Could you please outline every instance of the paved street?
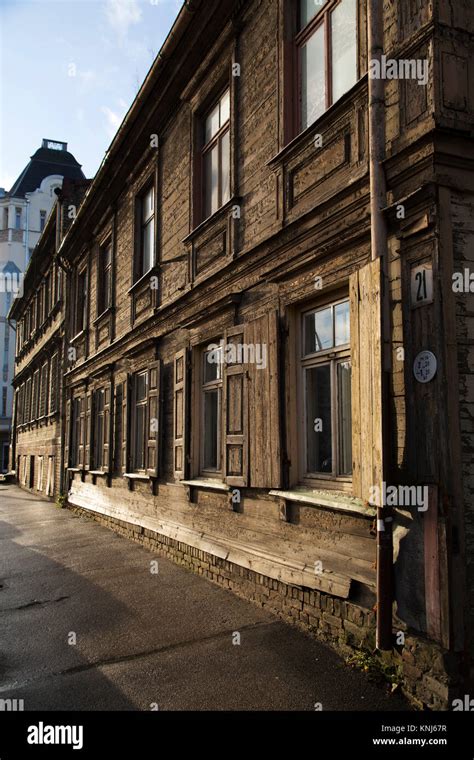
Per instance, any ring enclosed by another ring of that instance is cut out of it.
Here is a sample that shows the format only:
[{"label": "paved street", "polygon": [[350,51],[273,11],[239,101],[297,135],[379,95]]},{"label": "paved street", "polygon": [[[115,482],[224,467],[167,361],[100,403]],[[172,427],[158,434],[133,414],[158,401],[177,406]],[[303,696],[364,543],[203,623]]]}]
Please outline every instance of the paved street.
[{"label": "paved street", "polygon": [[[160,710],[312,710],[319,701],[325,710],[379,710],[406,709],[405,703],[368,682],[365,676],[348,668],[334,652],[249,603],[98,525],[32,496],[13,486],[0,485],[0,698],[24,699],[25,710],[148,710],[154,702]],[[150,573],[150,561],[158,559],[159,574]],[[240,632],[241,645],[233,645],[233,632]]]}]

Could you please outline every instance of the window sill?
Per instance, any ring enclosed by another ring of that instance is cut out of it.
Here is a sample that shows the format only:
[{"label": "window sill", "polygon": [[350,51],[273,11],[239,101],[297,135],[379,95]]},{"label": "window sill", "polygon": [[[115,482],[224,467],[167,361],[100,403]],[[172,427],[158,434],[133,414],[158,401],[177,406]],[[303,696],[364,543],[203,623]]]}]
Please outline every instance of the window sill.
[{"label": "window sill", "polygon": [[127,291],[128,294],[131,295],[142,286],[153,276],[157,276],[157,266],[153,265],[148,272],[147,272],[138,279],[132,285]]},{"label": "window sill", "polygon": [[195,237],[196,237],[217,221],[227,213],[232,206],[241,204],[242,199],[239,195],[234,195],[223,205],[208,217],[195,226],[189,234],[182,241],[183,244],[187,244],[193,241]]},{"label": "window sill", "polygon": [[69,467],[67,468],[68,472],[71,472],[78,473],[83,471],[83,468],[77,467]]},{"label": "window sill", "polygon": [[91,470],[89,471],[88,471],[90,475],[94,476],[98,476],[107,477],[109,473],[105,471],[99,470]]},{"label": "window sill", "polygon": [[101,314],[98,315],[92,323],[94,327],[98,325],[101,321],[110,316],[113,312],[113,307],[108,307],[108,308],[104,310]]},{"label": "window sill", "polygon": [[186,486],[196,487],[201,488],[206,488],[219,491],[225,492],[229,492],[232,488],[225,483],[218,481],[214,481],[203,479],[195,479],[193,480],[181,480],[180,483]]},{"label": "window sill", "polygon": [[271,490],[269,494],[276,497],[285,502],[294,502],[322,508],[355,514],[359,514],[365,517],[372,518],[376,517],[376,509],[367,505],[360,499],[339,493],[332,493],[306,489],[292,489],[288,490]]},{"label": "window sill", "polygon": [[[125,473],[124,475],[123,473],[123,478],[130,480],[135,480],[150,481],[151,477],[148,475],[144,473]],[[102,472],[99,474],[107,474]]]},{"label": "window sill", "polygon": [[72,339],[71,337],[70,343],[74,344],[74,343],[79,341],[80,340],[85,337],[87,331],[86,330],[82,330],[76,334]]},{"label": "window sill", "polygon": [[364,73],[354,84],[354,85],[326,110],[310,125],[296,135],[274,156],[265,165],[274,171],[289,157],[298,152],[303,147],[313,140],[316,135],[320,134],[332,124],[340,111],[344,110],[351,101],[351,96],[361,88],[368,82],[368,74]]}]

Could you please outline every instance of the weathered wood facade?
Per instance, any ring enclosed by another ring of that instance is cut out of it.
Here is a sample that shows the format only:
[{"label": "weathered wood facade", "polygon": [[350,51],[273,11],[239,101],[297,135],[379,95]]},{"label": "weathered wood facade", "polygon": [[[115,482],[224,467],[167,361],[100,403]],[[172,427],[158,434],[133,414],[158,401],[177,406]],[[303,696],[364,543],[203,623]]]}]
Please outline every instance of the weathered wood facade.
[{"label": "weathered wood facade", "polygon": [[[296,52],[299,42],[295,3],[288,0],[187,2],[116,137],[59,250],[59,262],[67,270],[65,330],[67,340],[64,408],[63,483],[70,503],[190,567],[345,647],[370,643],[376,607],[377,488],[398,487],[393,506],[394,576],[394,633],[403,632],[392,655],[417,702],[446,707],[452,691],[469,677],[466,655],[472,648],[474,521],[472,498],[472,317],[473,293],[453,291],[453,274],[472,263],[474,185],[472,130],[474,111],[473,73],[474,15],[467,2],[384,1],[384,53],[388,59],[419,61],[418,76],[387,78],[385,85],[385,156],[387,253],[384,264],[371,256],[367,2],[357,0],[355,80],[338,99],[336,79],[329,83],[324,109],[307,128],[298,121]],[[413,365],[420,351],[431,351],[437,359],[436,375],[429,383],[415,380]],[[216,149],[216,209],[205,193],[207,154]],[[400,500],[400,487],[427,489],[428,501]],[[335,13],[339,3],[328,2],[321,13]],[[221,169],[228,145],[229,163]]]}]

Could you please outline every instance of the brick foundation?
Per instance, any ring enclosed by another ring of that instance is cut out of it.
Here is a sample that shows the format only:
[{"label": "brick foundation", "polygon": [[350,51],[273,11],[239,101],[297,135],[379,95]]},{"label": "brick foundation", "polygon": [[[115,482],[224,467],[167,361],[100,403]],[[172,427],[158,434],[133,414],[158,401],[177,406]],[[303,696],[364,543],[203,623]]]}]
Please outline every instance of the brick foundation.
[{"label": "brick foundation", "polygon": [[[372,652],[375,648],[375,612],[355,604],[318,591],[292,586],[270,578],[135,524],[72,505],[67,506],[72,512],[95,520],[122,536],[128,538],[211,581],[245,599],[254,603],[331,646],[346,657],[362,650]],[[452,699],[457,693],[454,678],[447,674],[457,672],[457,663],[435,643],[405,633],[405,646],[380,654],[380,661],[398,669],[402,691],[412,705],[419,709],[443,710],[449,708]]]}]

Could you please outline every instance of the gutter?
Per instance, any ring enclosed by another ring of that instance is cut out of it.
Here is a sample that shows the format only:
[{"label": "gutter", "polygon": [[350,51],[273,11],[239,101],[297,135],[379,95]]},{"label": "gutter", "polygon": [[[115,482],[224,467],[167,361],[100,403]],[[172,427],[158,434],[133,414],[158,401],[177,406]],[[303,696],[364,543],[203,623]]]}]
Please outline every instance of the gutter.
[{"label": "gutter", "polygon": [[[385,86],[383,78],[373,78],[369,76],[369,153],[371,232],[371,261],[381,258],[380,305],[380,326],[382,345],[375,370],[380,373],[382,387],[380,416],[381,420],[382,464],[381,480],[385,482],[390,471],[389,450],[389,419],[388,408],[390,357],[390,310],[388,284],[388,261],[387,226],[383,209],[387,206],[386,183],[383,162],[385,158]],[[379,650],[392,650],[393,562],[393,510],[381,504],[377,508],[376,594],[377,598],[376,645]],[[368,0],[368,44],[369,60],[381,60],[384,45],[383,4],[380,0]]]}]

